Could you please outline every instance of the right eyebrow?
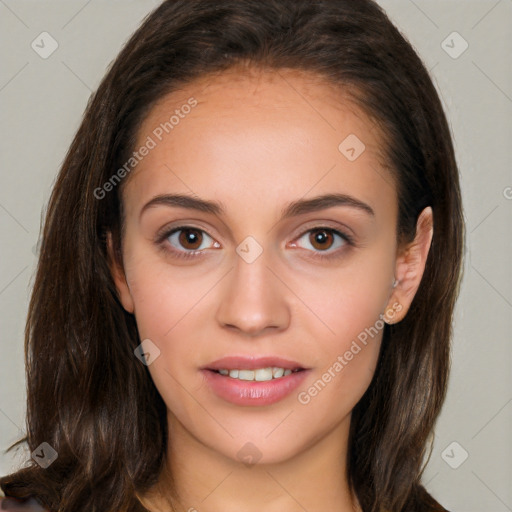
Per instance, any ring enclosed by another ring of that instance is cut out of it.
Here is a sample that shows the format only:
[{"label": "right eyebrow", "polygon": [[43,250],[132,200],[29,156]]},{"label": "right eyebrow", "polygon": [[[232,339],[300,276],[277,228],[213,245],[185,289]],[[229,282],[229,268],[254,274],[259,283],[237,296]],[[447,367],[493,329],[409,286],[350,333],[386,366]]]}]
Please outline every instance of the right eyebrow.
[{"label": "right eyebrow", "polygon": [[140,218],[145,211],[150,208],[159,205],[164,205],[172,207],[179,207],[217,215],[224,214],[225,208],[221,202],[207,200],[184,194],[165,194],[156,196],[153,198],[142,207],[139,217]]}]

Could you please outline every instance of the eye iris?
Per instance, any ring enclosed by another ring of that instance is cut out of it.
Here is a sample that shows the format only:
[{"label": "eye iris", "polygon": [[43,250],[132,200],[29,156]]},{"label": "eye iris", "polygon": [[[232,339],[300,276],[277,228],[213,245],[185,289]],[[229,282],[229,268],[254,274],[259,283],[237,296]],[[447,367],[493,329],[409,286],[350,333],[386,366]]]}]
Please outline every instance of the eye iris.
[{"label": "eye iris", "polygon": [[[201,236],[199,231],[194,229],[182,229],[179,238],[179,242],[185,247],[193,250],[198,248],[201,244]],[[187,244],[196,244],[197,246],[192,247],[188,247]]]},{"label": "eye iris", "polygon": [[[331,243],[332,243],[333,234],[325,230],[315,230],[310,235],[310,240],[313,246],[318,249],[324,249],[329,248],[325,245],[326,240],[331,239]],[[320,244],[319,247],[315,244]],[[326,244],[329,245],[330,247],[330,244]]]}]

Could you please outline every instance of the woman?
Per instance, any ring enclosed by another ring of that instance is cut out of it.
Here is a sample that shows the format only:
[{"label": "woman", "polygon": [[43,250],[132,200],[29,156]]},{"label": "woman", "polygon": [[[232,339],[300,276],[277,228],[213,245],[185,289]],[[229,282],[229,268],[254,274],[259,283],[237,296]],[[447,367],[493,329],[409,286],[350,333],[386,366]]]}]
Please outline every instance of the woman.
[{"label": "woman", "polygon": [[458,174],[448,124],[435,88],[418,56],[374,1],[335,0],[189,1],[167,0],[148,17],[116,59],[90,103],[58,177],[47,211],[38,269],[28,315],[26,335],[28,398],[26,440],[32,453],[31,465],[0,480],[4,494],[20,501],[31,496],[49,511],[240,510],[444,511],[420,483],[428,442],[446,393],[452,316],[461,276],[464,231]]}]

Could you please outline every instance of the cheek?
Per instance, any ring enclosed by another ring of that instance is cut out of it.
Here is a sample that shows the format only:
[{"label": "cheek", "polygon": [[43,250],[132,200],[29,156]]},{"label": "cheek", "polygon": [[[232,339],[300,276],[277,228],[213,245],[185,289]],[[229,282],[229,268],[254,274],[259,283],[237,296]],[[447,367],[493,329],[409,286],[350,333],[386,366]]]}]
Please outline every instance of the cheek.
[{"label": "cheek", "polygon": [[312,404],[314,411],[326,421],[330,419],[343,417],[349,413],[361,398],[370,384],[376,369],[385,323],[380,317],[382,301],[376,299],[375,294],[364,294],[358,295],[338,294],[338,302],[332,302],[327,312],[324,308],[324,314],[334,334],[319,336],[320,331],[317,326],[317,336],[312,338],[318,340],[315,357],[318,364],[314,366],[314,378],[297,398],[302,405]]},{"label": "cheek", "polygon": [[202,279],[191,279],[189,274],[186,275],[175,269],[171,273],[168,266],[165,268],[155,263],[140,265],[131,274],[131,288],[135,306],[135,314],[140,340],[149,339],[158,347],[159,355],[148,367],[152,380],[167,406],[181,421],[193,424],[197,417],[196,402],[189,397],[196,393],[199,380],[191,380],[191,376],[196,372],[201,364],[201,349],[199,345],[197,327],[201,325],[200,318],[204,318],[207,300],[202,300],[208,290],[214,286],[215,280],[205,275]]},{"label": "cheek", "polygon": [[333,352],[343,352],[350,348],[351,341],[357,339],[364,341],[370,330],[374,338],[377,331],[382,331],[384,325],[381,316],[384,312],[392,292],[390,284],[392,277],[392,271],[383,272],[379,266],[370,261],[362,262],[334,270],[321,276],[312,276],[295,282],[293,288],[303,304],[307,306],[310,312],[299,314],[298,309],[295,313],[302,328],[306,322],[308,330],[316,335],[312,339],[319,340],[320,348],[332,356]]},{"label": "cheek", "polygon": [[390,280],[393,272],[381,270],[389,264],[380,265],[368,259],[332,273],[329,278],[301,288],[301,298],[317,315],[307,315],[307,326],[301,323],[301,327],[309,330],[309,337],[316,342],[312,357],[315,362],[315,380],[298,402],[305,404],[315,400],[318,410],[324,410],[335,405],[347,413],[354,407],[368,387],[373,377],[377,363],[385,324],[382,318],[391,293]]},{"label": "cheek", "polygon": [[[131,265],[131,271],[127,275],[135,307],[135,316],[140,340],[150,339],[160,351],[159,356],[148,368],[157,388],[171,410],[186,412],[182,410],[186,403],[183,389],[179,383],[186,382],[190,377],[204,362],[204,347],[200,343],[201,335],[200,331],[206,324],[205,320],[211,313],[211,294],[219,277],[214,274],[202,274],[198,276],[189,268],[171,268],[165,261],[148,258],[140,258],[138,265]],[[188,388],[191,393],[193,389],[189,384]]]},{"label": "cheek", "polygon": [[164,341],[171,336],[176,327],[183,323],[190,322],[202,298],[215,284],[215,276],[209,275],[194,276],[189,268],[173,268],[161,258],[150,257],[146,258],[140,257],[137,262],[131,265],[127,271],[127,278],[135,309],[135,315],[140,337]]}]

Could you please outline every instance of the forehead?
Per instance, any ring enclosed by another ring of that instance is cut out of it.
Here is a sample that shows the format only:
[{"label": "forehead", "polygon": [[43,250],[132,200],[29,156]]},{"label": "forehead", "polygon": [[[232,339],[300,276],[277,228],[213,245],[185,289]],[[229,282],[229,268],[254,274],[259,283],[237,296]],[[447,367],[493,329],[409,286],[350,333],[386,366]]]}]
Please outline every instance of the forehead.
[{"label": "forehead", "polygon": [[187,98],[192,94],[206,102],[215,100],[216,104],[229,106],[235,98],[242,99],[247,105],[258,106],[275,106],[276,102],[280,102],[298,107],[298,100],[309,101],[316,101],[320,99],[325,103],[329,103],[331,107],[340,107],[350,96],[352,89],[336,86],[328,81],[323,76],[308,70],[286,68],[280,69],[270,69],[249,65],[245,66],[241,64],[222,71],[208,73],[188,83],[178,87],[172,92],[160,99],[156,105],[171,104]]},{"label": "forehead", "polygon": [[[169,120],[170,115],[184,105],[192,98],[196,99],[198,107],[185,115],[187,119],[210,122],[215,118],[220,129],[223,119],[229,119],[231,127],[237,120],[241,121],[249,113],[253,121],[257,119],[261,121],[271,117],[281,117],[283,122],[290,118],[314,121],[312,129],[316,129],[320,123],[334,132],[338,131],[342,133],[349,125],[360,133],[364,131],[364,137],[373,150],[378,151],[378,126],[355,104],[354,97],[356,93],[354,88],[335,86],[319,75],[309,71],[290,69],[268,70],[256,68],[244,68],[237,67],[218,73],[208,74],[167,94],[156,103],[144,120],[138,132],[138,143],[162,121]],[[176,125],[172,130],[173,134],[179,131]]]},{"label": "forehead", "polygon": [[[131,203],[140,204],[144,199],[164,192],[162,188],[196,193],[206,198],[222,195],[228,189],[239,195],[241,190],[233,191],[233,183],[243,184],[243,190],[262,195],[274,190],[276,202],[285,193],[292,199],[302,196],[314,187],[323,189],[336,186],[358,193],[362,199],[371,200],[372,189],[387,187],[394,201],[392,177],[383,167],[382,145],[377,125],[356,106],[347,90],[335,87],[313,73],[295,70],[253,71],[230,70],[216,75],[207,75],[165,96],[155,104],[139,128],[136,147],[141,147],[150,137],[155,145],[130,174],[125,187]],[[350,161],[340,149],[346,139],[351,142],[360,140],[365,150],[356,160]]]}]

